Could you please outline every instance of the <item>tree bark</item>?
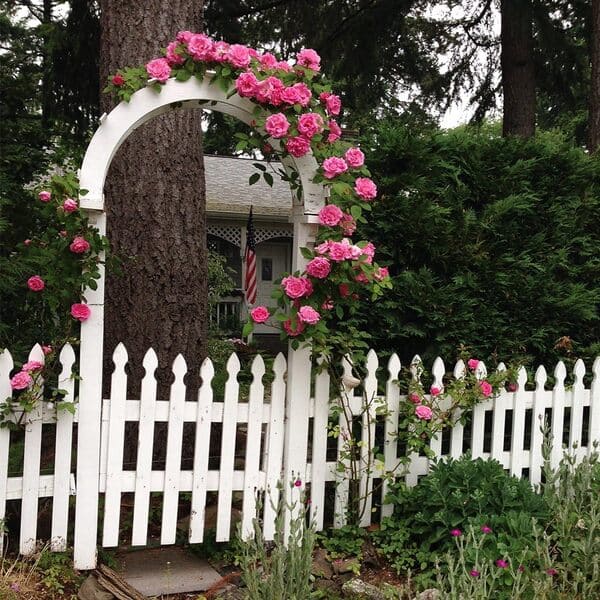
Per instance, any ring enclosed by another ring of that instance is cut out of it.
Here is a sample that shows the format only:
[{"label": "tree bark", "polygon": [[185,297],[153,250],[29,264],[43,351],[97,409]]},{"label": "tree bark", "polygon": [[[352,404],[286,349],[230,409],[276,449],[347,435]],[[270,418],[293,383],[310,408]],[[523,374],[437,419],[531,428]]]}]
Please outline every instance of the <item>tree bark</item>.
[{"label": "tree bark", "polygon": [[503,119],[503,136],[515,135],[526,138],[533,136],[535,132],[535,123],[536,101],[534,63],[533,59],[532,10],[532,0],[501,0],[501,57],[502,85],[504,98]]},{"label": "tree bark", "polygon": [[588,128],[588,149],[591,154],[597,152],[600,146],[600,0],[592,0],[590,48],[591,76]]},{"label": "tree bark", "polygon": [[[158,353],[159,369],[157,373],[159,398],[168,398],[168,385],[172,380],[170,365],[178,353],[184,354],[188,367],[188,399],[196,396],[201,361],[206,355],[207,318],[207,280],[204,171],[201,138],[201,110],[177,110],[155,118],[132,133],[117,153],[110,168],[105,189],[107,213],[107,234],[114,252],[122,261],[122,273],[109,273],[106,287],[105,354],[104,382],[106,391],[112,369],[111,355],[116,345],[123,341],[129,353],[130,393],[138,394],[140,381],[143,375],[142,360],[150,346]],[[143,64],[158,55],[179,30],[201,31],[203,2],[184,0],[101,0],[101,54],[100,81],[103,88],[107,77],[121,67]],[[101,107],[106,113],[114,107],[114,101],[102,93]]]}]

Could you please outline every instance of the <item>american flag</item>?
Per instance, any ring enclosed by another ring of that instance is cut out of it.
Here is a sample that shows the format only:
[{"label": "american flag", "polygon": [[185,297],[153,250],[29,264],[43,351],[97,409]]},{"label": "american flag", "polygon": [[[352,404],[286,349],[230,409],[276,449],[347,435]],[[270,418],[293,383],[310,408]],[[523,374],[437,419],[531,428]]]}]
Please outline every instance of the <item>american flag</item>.
[{"label": "american flag", "polygon": [[252,305],[256,300],[257,290],[256,267],[256,260],[255,249],[256,243],[252,212],[251,206],[247,224],[247,230],[245,254],[244,258],[245,262],[245,297],[248,305]]}]

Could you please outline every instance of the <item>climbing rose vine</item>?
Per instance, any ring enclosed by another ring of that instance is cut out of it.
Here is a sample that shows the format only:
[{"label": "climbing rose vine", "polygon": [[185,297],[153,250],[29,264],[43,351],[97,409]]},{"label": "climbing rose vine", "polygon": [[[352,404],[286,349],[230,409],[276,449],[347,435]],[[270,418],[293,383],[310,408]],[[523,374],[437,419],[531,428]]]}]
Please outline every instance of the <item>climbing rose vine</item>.
[{"label": "climbing rose vine", "polygon": [[[185,81],[194,76],[202,80],[208,70],[212,73],[211,83],[230,93],[251,100],[255,105],[253,135],[239,134],[238,150],[245,151],[273,146],[284,157],[301,158],[311,151],[319,166],[313,181],[326,185],[330,193],[327,202],[318,215],[319,225],[315,249],[303,248],[302,252],[308,263],[305,269],[285,276],[274,294],[276,306],[255,306],[244,329],[244,336],[251,332],[255,323],[278,322],[283,339],[291,339],[293,346],[310,339],[316,352],[331,360],[357,349],[361,343],[360,332],[338,331],[337,324],[349,320],[365,298],[378,299],[391,285],[387,268],[379,266],[374,260],[376,248],[369,241],[353,239],[357,224],[363,222],[379,192],[365,163],[365,155],[361,149],[342,140],[338,121],[343,104],[321,72],[321,60],[316,50],[304,49],[297,54],[295,61],[283,61],[270,52],[261,52],[243,45],[216,41],[203,34],[181,31],[167,46],[162,57],[152,59],[143,67],[123,68],[109,78],[107,90],[128,101],[138,89],[150,85],[158,92],[169,79]],[[299,178],[282,175],[297,186]],[[264,173],[265,181],[272,183],[270,173]]]}]

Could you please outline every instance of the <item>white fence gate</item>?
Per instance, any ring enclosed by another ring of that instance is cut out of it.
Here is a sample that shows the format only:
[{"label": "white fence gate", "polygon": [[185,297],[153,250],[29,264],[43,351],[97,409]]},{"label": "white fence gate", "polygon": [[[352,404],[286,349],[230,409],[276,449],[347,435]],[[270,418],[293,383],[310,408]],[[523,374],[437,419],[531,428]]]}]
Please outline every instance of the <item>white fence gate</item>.
[{"label": "white fence gate", "polygon": [[[99,449],[73,443],[80,407],[87,399],[77,397],[76,382],[71,376],[76,354],[68,344],[61,350],[59,387],[67,391],[65,401],[76,402],[74,414],[42,404],[26,418],[25,433],[0,429],[0,525],[6,517],[7,502],[12,504],[13,513],[20,513],[19,549],[24,555],[34,551],[38,537],[49,537],[53,551],[62,551],[74,540],[75,565],[82,569],[95,566],[79,556],[94,555],[97,543],[110,548],[124,543],[143,547],[149,540],[148,526],[153,494],[161,494],[160,544],[172,544],[176,542],[178,511],[182,494],[187,496],[189,519],[187,538],[191,544],[204,541],[205,511],[216,495],[216,541],[229,540],[233,504],[242,508],[242,531],[249,533],[255,516],[263,518],[266,539],[273,539],[275,513],[268,498],[257,516],[256,491],[270,490],[276,503],[277,481],[299,478],[310,494],[311,514],[320,530],[330,520],[336,528],[343,525],[350,483],[337,467],[347,425],[341,418],[339,439],[327,435],[332,421],[329,374],[312,374],[308,349],[289,352],[288,361],[280,353],[272,364],[266,387],[263,383],[266,363],[257,355],[249,366],[252,379],[246,394],[240,395],[240,361],[234,353],[227,363],[227,377],[223,397],[214,397],[212,383],[215,372],[210,358],[203,363],[197,401],[186,401],[184,378],[188,368],[180,355],[173,363],[174,378],[169,399],[157,399],[155,376],[157,357],[150,349],[142,362],[146,372],[139,399],[127,399],[127,351],[122,344],[115,349],[110,398],[102,400]],[[526,390],[527,374],[521,368],[516,392],[504,392],[475,408],[468,437],[460,424],[432,441],[431,446],[437,456],[461,456],[466,443],[473,457],[494,457],[512,474],[540,482],[542,461],[538,416],[549,414],[554,439],[553,464],[559,462],[564,432],[568,433],[568,444],[580,457],[592,452],[593,441],[600,441],[600,357],[593,363],[591,388],[584,388],[585,365],[579,360],[567,385],[567,370],[562,362],[554,369],[554,388],[546,389],[547,375],[543,366],[535,372],[535,390]],[[390,411],[381,424],[384,460],[375,461],[372,447],[362,446],[363,460],[372,459],[375,468],[361,471],[359,489],[368,499],[361,525],[369,525],[379,505],[378,520],[391,513],[392,507],[381,502],[387,490],[381,474],[394,470],[400,461],[396,436],[400,404],[405,401],[396,382],[402,365],[395,354],[381,367],[373,350],[367,357],[363,394],[350,395],[349,402],[353,414],[362,416],[362,440],[376,440],[376,420],[363,414],[364,399],[378,395]],[[98,511],[89,514],[86,530],[74,535],[72,524],[77,495],[76,462],[82,454],[97,451],[100,460],[97,492],[101,498],[101,535],[97,536]],[[137,457],[131,469],[123,468],[126,423],[137,423]],[[10,398],[13,361],[8,350],[0,355],[0,399]],[[429,470],[430,459],[413,455],[405,479],[410,486]],[[162,422],[166,428],[166,454],[158,469],[153,453],[156,426]],[[194,443],[190,469],[181,467],[185,423],[193,432]],[[220,427],[220,447],[217,466],[209,463],[211,429]],[[433,383],[440,384],[446,372],[443,362],[438,357],[432,368]],[[124,498],[129,499],[130,535],[123,537]],[[36,345],[28,358],[43,361],[41,349]],[[51,499],[51,506],[40,515],[40,499]],[[453,375],[459,378],[465,367],[459,361]],[[375,483],[381,484],[381,493],[370,494]],[[236,452],[242,438],[244,450]],[[241,423],[245,437],[238,435]]]}]

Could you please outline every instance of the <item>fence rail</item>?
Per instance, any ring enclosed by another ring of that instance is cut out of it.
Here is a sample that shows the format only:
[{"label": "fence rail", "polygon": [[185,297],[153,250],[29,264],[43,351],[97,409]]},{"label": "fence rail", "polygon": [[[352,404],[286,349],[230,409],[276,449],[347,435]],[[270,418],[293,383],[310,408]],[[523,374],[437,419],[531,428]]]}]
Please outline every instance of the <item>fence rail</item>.
[{"label": "fence rail", "polygon": [[[216,541],[228,541],[232,526],[232,508],[240,508],[242,532],[250,534],[254,517],[261,516],[266,539],[272,539],[279,480],[297,476],[311,495],[311,515],[320,530],[329,522],[338,527],[343,526],[351,488],[342,452],[349,425],[341,416],[336,424],[331,408],[340,398],[332,398],[328,372],[313,372],[308,350],[289,351],[288,360],[279,353],[267,375],[263,358],[257,355],[247,367],[252,381],[242,394],[238,378],[243,365],[234,353],[226,363],[227,377],[223,394],[216,398],[212,386],[215,373],[212,361],[206,358],[201,369],[202,384],[195,401],[186,400],[184,377],[188,370],[184,358],[178,355],[172,366],[174,378],[168,399],[158,399],[155,372],[159,361],[151,348],[143,360],[145,372],[139,400],[127,398],[127,352],[122,343],[114,350],[110,397],[101,402],[98,449],[74,436],[84,398],[78,398],[77,382],[71,376],[76,358],[72,346],[66,345],[60,353],[61,372],[58,383],[65,392],[65,402],[76,402],[73,413],[42,403],[25,419],[23,431],[0,429],[0,523],[6,521],[12,538],[18,533],[20,553],[33,553],[37,539],[46,535],[54,551],[62,551],[75,539],[76,564],[79,544],[110,547],[125,543],[141,547],[149,542],[149,519],[158,493],[161,506],[160,544],[175,544],[183,496],[189,513],[188,542],[197,543],[204,541],[206,507],[216,505]],[[566,386],[567,370],[562,362],[555,367],[553,389],[546,389],[549,379],[543,366],[536,370],[533,389],[526,389],[527,373],[520,369],[516,392],[505,391],[475,407],[469,428],[458,425],[430,442],[436,456],[460,457],[468,447],[472,456],[497,458],[511,474],[540,483],[542,462],[538,416],[548,417],[554,437],[552,464],[559,463],[564,440],[579,458],[592,451],[594,441],[600,441],[600,357],[594,362],[590,388],[584,386],[586,367],[580,360],[574,365],[572,383]],[[395,354],[382,366],[375,352],[370,351],[365,364],[366,376],[357,389],[345,388],[345,398],[355,418],[360,419],[361,445],[361,464],[372,464],[371,470],[361,469],[357,485],[367,504],[362,517],[362,526],[391,514],[392,506],[383,503],[389,483],[383,474],[397,471],[403,452],[396,439],[401,404],[407,401],[397,383],[402,364]],[[76,462],[83,453],[97,451],[99,458],[97,493],[102,499],[101,535],[93,528],[74,537],[72,523],[78,488]],[[0,356],[0,401],[11,397],[10,376],[15,372],[12,356],[5,350]],[[403,477],[410,486],[429,471],[431,459],[413,455]],[[138,448],[132,464],[124,464],[124,457],[132,423]],[[441,359],[436,359],[431,370],[434,385],[449,376]],[[365,398],[375,398],[387,408],[386,417],[377,417],[373,402],[365,412]],[[156,460],[155,445],[165,429],[164,459]],[[257,491],[268,491],[271,497],[262,502],[258,516]],[[38,345],[30,353],[29,360],[45,360]],[[459,360],[450,376],[461,377],[465,367]],[[124,506],[129,512],[128,536],[124,539]],[[378,443],[384,460],[375,460],[374,448]],[[329,431],[337,424],[340,436],[333,438]],[[217,447],[217,456],[211,457],[211,444]],[[349,364],[345,376],[352,380]],[[0,551],[5,537],[0,534]]]}]

